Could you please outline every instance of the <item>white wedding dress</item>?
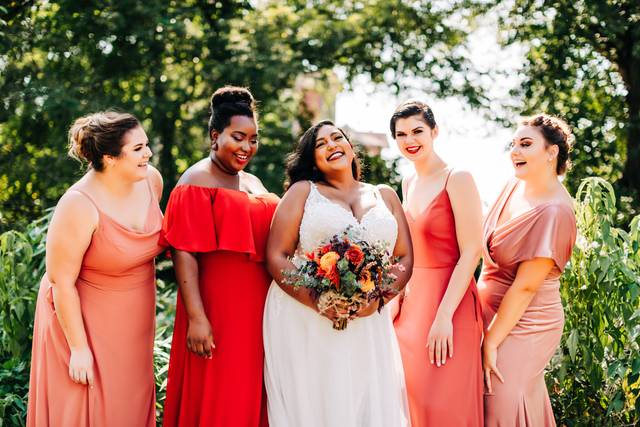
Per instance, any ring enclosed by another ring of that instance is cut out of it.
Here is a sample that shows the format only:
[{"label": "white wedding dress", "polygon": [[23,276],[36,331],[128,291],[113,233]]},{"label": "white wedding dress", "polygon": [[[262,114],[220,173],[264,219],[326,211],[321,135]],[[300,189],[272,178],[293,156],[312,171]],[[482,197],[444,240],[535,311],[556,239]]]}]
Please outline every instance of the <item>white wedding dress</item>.
[{"label": "white wedding dress", "polygon": [[[400,352],[389,314],[386,308],[379,313],[349,321],[346,330],[333,330],[331,321],[290,297],[273,281],[268,293],[264,315],[265,381],[267,391],[269,423],[271,427],[392,427],[409,425],[408,410]],[[376,188],[377,203],[359,222],[350,211],[323,196],[312,182],[300,227],[297,255],[312,251],[349,226],[353,227],[359,238],[369,241],[383,241],[393,248],[397,237],[397,222]]]}]

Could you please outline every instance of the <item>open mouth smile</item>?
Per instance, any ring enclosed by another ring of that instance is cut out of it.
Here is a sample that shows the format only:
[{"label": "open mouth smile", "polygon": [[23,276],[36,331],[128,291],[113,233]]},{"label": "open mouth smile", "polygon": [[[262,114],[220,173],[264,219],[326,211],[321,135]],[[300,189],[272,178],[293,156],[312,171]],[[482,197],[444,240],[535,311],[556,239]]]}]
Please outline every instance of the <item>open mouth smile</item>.
[{"label": "open mouth smile", "polygon": [[340,158],[344,156],[344,152],[341,151],[337,151],[333,153],[327,158],[327,161],[332,161]]},{"label": "open mouth smile", "polygon": [[422,146],[409,146],[411,147],[406,147],[405,150],[410,154],[416,154],[420,149],[421,151]]}]

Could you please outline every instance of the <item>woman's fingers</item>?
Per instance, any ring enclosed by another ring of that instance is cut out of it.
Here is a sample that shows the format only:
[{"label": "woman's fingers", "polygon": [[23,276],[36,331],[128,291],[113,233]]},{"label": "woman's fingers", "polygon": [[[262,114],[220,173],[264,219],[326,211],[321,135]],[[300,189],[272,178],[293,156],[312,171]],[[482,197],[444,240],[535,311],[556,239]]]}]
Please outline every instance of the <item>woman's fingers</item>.
[{"label": "woman's fingers", "polygon": [[485,368],[484,371],[485,383],[489,394],[492,394],[491,375],[491,369],[489,368]]},{"label": "woman's fingers", "polygon": [[449,357],[452,358],[453,358],[453,336],[451,335],[450,334],[447,338],[447,343],[449,351]]},{"label": "woman's fingers", "polygon": [[436,366],[440,367],[442,363],[441,359],[442,349],[442,343],[441,339],[437,338],[435,342],[435,356]]},{"label": "woman's fingers", "polygon": [[435,364],[435,340],[429,337],[429,341],[427,345],[429,358],[431,364]]}]

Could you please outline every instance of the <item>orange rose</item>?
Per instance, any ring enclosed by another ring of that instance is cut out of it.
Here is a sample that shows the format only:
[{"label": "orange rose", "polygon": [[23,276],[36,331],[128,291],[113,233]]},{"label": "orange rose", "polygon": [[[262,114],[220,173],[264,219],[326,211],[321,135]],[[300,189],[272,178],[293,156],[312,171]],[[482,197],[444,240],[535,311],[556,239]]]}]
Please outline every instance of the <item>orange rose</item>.
[{"label": "orange rose", "polygon": [[333,251],[331,251],[326,253],[321,257],[320,262],[320,267],[325,273],[329,273],[331,269],[336,266],[337,261],[341,258],[339,254]]},{"label": "orange rose", "polygon": [[360,264],[362,262],[364,258],[364,254],[359,246],[355,244],[354,244],[346,251],[345,256],[352,264],[356,266]]},{"label": "orange rose", "polygon": [[374,289],[375,285],[371,277],[371,273],[367,270],[365,270],[362,274],[362,275],[359,281],[361,290],[366,293],[370,292]]}]

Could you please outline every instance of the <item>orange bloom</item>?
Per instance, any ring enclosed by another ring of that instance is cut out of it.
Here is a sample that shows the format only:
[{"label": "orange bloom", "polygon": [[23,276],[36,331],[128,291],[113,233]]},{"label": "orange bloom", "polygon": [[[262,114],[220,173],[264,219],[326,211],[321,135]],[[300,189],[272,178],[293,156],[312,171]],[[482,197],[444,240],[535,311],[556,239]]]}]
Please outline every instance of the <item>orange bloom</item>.
[{"label": "orange bloom", "polygon": [[325,277],[334,285],[335,289],[339,291],[340,289],[340,276],[337,268],[335,265],[330,269],[332,270],[328,271]]},{"label": "orange bloom", "polygon": [[320,267],[324,272],[328,274],[332,268],[336,265],[337,261],[340,259],[340,255],[333,251],[331,251],[326,253],[321,257],[320,262]]},{"label": "orange bloom", "polygon": [[364,271],[363,271],[362,275],[359,281],[361,290],[366,293],[367,293],[373,290],[375,286],[375,284],[372,279],[370,271],[366,270]]},{"label": "orange bloom", "polygon": [[357,266],[358,265],[362,262],[364,258],[364,254],[359,246],[355,244],[354,244],[346,251],[345,256],[352,264]]}]

